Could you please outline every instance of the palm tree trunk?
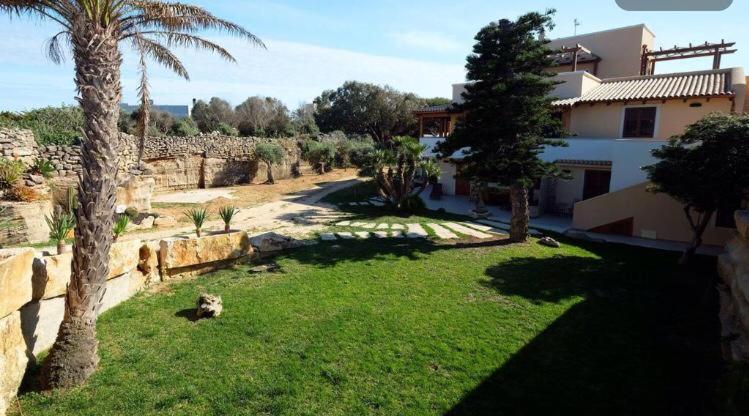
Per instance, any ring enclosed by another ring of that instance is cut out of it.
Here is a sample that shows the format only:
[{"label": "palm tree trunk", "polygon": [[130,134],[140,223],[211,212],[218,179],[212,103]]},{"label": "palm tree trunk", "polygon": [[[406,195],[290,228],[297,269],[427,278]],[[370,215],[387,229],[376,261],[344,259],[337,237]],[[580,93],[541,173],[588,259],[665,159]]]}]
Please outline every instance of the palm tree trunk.
[{"label": "palm tree trunk", "polygon": [[117,42],[118,34],[111,29],[105,29],[81,16],[73,25],[71,38],[74,54],[76,75],[75,79],[84,116],[84,122],[81,159],[83,167],[78,188],[79,204],[76,208],[77,223],[73,251],[72,274],[66,295],[64,319],[43,370],[43,384],[49,388],[67,388],[82,385],[96,369],[99,361],[96,334],[96,318],[105,289],[109,268],[108,259],[113,237],[112,233],[117,179],[119,137],[117,127],[121,97],[120,74],[121,57]]},{"label": "palm tree trunk", "polygon": [[528,191],[525,187],[517,185],[510,186],[510,193],[512,209],[510,236],[511,241],[516,242],[525,242],[528,240],[529,218],[529,212]]},{"label": "palm tree trunk", "polygon": [[267,166],[267,183],[270,184],[275,184],[275,181],[273,176],[272,167],[271,163],[266,162]]}]

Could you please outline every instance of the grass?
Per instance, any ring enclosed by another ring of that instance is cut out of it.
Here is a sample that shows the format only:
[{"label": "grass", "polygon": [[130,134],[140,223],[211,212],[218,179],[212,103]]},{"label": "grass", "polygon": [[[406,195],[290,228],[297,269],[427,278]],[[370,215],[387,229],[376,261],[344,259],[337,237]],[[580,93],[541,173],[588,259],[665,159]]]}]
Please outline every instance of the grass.
[{"label": "grass", "polygon": [[[714,259],[702,258],[687,271],[676,269],[677,255],[637,248],[572,241],[559,237],[564,247],[552,250],[536,243],[510,245],[502,241],[481,242],[463,241],[453,245],[426,240],[359,240],[325,243],[296,250],[276,258],[280,273],[250,274],[246,265],[173,284],[158,293],[143,293],[101,316],[98,329],[102,360],[99,370],[85,387],[55,394],[28,392],[19,398],[23,415],[94,415],[149,414],[182,415],[328,415],[677,414],[708,414],[714,410],[716,385],[721,373]],[[225,310],[218,320],[191,320],[195,300],[203,291],[222,295]],[[376,216],[370,207],[351,207],[356,217],[369,222],[405,222],[401,215]],[[424,212],[406,220],[431,221],[444,214]],[[359,195],[347,190],[348,195],[332,194],[341,201]]]},{"label": "grass", "polygon": [[[486,414],[573,414],[669,414],[675,405],[688,409],[702,403],[716,354],[717,329],[712,319],[704,320],[696,293],[683,275],[673,273],[676,256],[633,248],[566,243],[559,251],[533,243],[526,245],[470,244],[448,247],[425,241],[351,241],[336,250],[330,243],[304,248],[277,258],[282,273],[251,275],[244,266],[207,275],[195,281],[173,284],[167,292],[141,295],[104,314],[98,323],[102,364],[87,386],[61,393],[27,393],[20,398],[24,415],[208,414],[339,415],[366,414],[401,415]],[[225,313],[216,320],[192,322],[189,311],[198,295],[206,291],[223,296]],[[705,259],[693,270],[709,281],[714,263]]]}]

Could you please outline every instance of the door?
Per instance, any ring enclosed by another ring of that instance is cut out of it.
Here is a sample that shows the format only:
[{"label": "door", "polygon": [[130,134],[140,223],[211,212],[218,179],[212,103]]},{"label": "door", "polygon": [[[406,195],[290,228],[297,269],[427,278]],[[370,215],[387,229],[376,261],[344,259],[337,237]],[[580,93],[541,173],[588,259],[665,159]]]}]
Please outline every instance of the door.
[{"label": "door", "polygon": [[585,200],[608,193],[610,189],[611,171],[595,170],[586,170],[584,179],[583,200]]},{"label": "door", "polygon": [[466,180],[467,179],[456,178],[455,187],[455,194],[459,196],[470,196],[470,181]]}]

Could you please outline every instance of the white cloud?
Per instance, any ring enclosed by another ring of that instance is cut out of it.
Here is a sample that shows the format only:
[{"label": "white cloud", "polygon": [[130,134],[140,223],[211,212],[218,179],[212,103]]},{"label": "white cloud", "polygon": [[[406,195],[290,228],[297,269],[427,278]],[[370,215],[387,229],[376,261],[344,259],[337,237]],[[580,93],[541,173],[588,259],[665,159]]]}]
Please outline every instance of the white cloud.
[{"label": "white cloud", "polygon": [[399,46],[420,49],[434,52],[451,53],[463,51],[468,51],[467,46],[457,41],[442,33],[438,32],[422,31],[415,30],[413,31],[393,32],[386,35],[391,39],[396,42]]},{"label": "white cloud", "polygon": [[[450,97],[452,83],[462,81],[466,75],[462,66],[374,55],[293,42],[266,40],[268,50],[257,49],[238,39],[223,38],[211,38],[230,50],[238,60],[237,64],[228,63],[207,52],[177,51],[190,73],[191,82],[184,81],[153,63],[150,64],[150,82],[153,100],[162,104],[188,104],[194,98],[224,97],[235,105],[252,95],[274,96],[282,100],[291,108],[304,101],[310,101],[326,89],[336,88],[346,81],[355,80],[390,85],[400,90],[412,92],[425,97],[437,96]],[[7,65],[0,69],[1,80],[0,109],[21,110],[46,105],[54,105],[64,102],[73,103],[72,67],[70,62],[62,66],[53,65],[43,58],[39,46],[24,49],[14,48],[18,55],[9,59],[2,59]],[[123,47],[124,61],[122,80],[124,101],[135,102],[138,79],[135,57],[129,47]],[[24,40],[26,46],[45,38]],[[26,61],[26,65],[19,65],[20,60]]]}]

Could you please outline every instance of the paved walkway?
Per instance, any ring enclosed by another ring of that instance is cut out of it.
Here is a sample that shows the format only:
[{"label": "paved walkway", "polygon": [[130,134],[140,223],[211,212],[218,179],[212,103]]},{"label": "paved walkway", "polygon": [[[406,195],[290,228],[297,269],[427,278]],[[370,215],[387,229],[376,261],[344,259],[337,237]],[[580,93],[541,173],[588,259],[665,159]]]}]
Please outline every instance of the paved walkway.
[{"label": "paved walkway", "polygon": [[[397,224],[353,222],[346,220],[334,224],[337,226],[350,228],[354,231],[326,232],[320,234],[320,240],[328,241],[379,238],[377,239],[396,238],[425,239],[431,236],[436,239],[458,239],[468,237],[483,239],[495,238],[499,236],[506,237],[507,233],[503,230],[473,222],[466,222],[460,223],[452,222],[420,224],[416,223]],[[356,230],[361,228],[374,231],[364,231]],[[433,231],[431,235],[428,230]]]}]

